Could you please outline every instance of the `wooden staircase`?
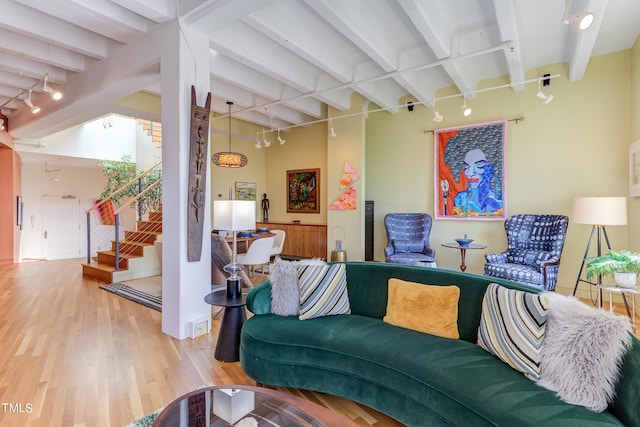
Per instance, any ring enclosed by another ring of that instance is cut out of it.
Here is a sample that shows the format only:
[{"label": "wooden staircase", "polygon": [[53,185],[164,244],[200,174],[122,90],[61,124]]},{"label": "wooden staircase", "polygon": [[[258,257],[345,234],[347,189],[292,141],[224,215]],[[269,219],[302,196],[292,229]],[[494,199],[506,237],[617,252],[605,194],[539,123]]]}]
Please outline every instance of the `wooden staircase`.
[{"label": "wooden staircase", "polygon": [[97,252],[97,263],[82,263],[83,276],[92,277],[106,283],[116,283],[121,281],[153,276],[161,274],[161,267],[154,244],[155,240],[162,234],[162,212],[148,212],[148,220],[138,221],[135,231],[125,231],[123,240],[119,241],[119,253],[120,259],[119,270],[115,270],[116,258],[116,241],[111,241],[111,250]]},{"label": "wooden staircase", "polygon": [[157,148],[161,148],[162,144],[162,125],[161,123],[143,119],[138,119],[138,123],[143,126],[144,131],[146,131],[147,135],[151,137],[152,141],[155,143]]}]

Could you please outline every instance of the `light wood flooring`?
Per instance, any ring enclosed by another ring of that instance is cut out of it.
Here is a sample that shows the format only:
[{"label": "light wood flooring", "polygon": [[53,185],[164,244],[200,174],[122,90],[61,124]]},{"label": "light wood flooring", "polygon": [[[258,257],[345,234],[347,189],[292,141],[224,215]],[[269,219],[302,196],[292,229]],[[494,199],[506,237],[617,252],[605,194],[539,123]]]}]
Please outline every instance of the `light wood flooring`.
[{"label": "light wood flooring", "polygon": [[[110,426],[122,426],[170,402],[179,396],[204,384],[256,384],[243,373],[239,363],[216,362],[213,355],[220,319],[212,322],[212,333],[197,339],[176,340],[161,332],[161,313],[99,289],[99,282],[81,276],[81,259],[71,260],[29,262],[0,267],[0,427]],[[350,418],[359,425],[381,427],[402,425],[386,416],[345,399],[318,393],[286,389],[291,393],[323,405]]]},{"label": "light wood flooring", "polygon": [[[173,400],[183,394],[205,384],[256,384],[243,373],[239,363],[224,363],[216,361],[213,356],[220,320],[213,320],[213,332],[198,339],[175,340],[161,332],[161,313],[99,289],[100,282],[81,277],[81,259],[23,263],[0,267],[0,427],[123,426]],[[338,397],[298,390],[286,389],[291,393],[316,402],[348,417],[361,426],[396,427],[401,424],[373,410]],[[623,313],[621,303],[615,311]]]}]

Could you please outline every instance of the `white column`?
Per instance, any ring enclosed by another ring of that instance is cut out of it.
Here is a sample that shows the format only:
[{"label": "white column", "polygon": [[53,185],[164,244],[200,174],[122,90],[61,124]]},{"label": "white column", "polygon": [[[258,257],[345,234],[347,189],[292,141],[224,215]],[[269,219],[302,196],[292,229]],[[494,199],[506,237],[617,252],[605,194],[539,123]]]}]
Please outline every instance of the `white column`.
[{"label": "white column", "polygon": [[[209,53],[209,41],[207,35],[196,32],[187,28],[179,29],[176,22],[174,30],[165,38],[161,60],[162,110],[163,144],[162,148],[163,168],[163,228],[162,331],[178,339],[183,339],[191,336],[190,322],[211,317],[211,307],[203,299],[211,290],[210,228],[210,184],[206,190],[202,253],[200,262],[187,262],[187,220],[191,87],[195,85],[198,105],[204,105],[210,88]],[[210,182],[211,166],[208,162],[206,184]]]}]

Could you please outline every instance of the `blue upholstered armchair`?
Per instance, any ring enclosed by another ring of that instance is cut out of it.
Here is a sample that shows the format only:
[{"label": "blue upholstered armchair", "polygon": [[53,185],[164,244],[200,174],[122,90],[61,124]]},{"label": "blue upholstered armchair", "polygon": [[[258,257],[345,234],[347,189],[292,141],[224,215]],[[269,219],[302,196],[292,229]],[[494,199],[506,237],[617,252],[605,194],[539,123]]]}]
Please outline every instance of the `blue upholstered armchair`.
[{"label": "blue upholstered armchair", "polygon": [[429,247],[429,239],[432,222],[432,217],[425,213],[390,213],[385,216],[384,221],[388,241],[387,245],[384,249],[386,262],[404,264],[415,265],[418,261],[431,263],[435,261],[435,251]]},{"label": "blue upholstered armchair", "polygon": [[510,217],[506,220],[504,225],[507,236],[508,248],[504,253],[485,254],[486,262],[484,269],[485,275],[503,278],[532,285],[550,291],[554,290],[556,286],[560,259],[565,240],[569,217],[561,215],[545,215],[523,214]]}]

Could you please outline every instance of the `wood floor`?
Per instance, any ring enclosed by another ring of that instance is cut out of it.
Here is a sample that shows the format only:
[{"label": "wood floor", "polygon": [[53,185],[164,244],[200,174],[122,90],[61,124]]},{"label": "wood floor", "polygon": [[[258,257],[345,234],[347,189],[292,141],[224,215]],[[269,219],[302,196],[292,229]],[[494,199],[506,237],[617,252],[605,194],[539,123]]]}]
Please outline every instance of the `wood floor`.
[{"label": "wood floor", "polygon": [[[81,259],[24,263],[0,267],[0,427],[125,426],[133,420],[153,411],[183,394],[205,384],[256,384],[243,373],[239,363],[224,363],[216,361],[213,356],[219,320],[213,320],[213,332],[196,340],[176,340],[161,333],[161,313],[99,289],[99,282],[81,277]],[[290,393],[307,398],[345,415],[361,426],[401,426],[401,424],[375,411],[342,398],[304,391],[287,389]],[[616,310],[622,314],[622,304]]]},{"label": "wood floor", "polygon": [[[213,333],[196,339],[176,340],[161,333],[161,313],[97,288],[101,283],[81,276],[81,259],[71,260],[30,262],[0,267],[0,427],[102,426],[106,427],[125,426],[133,420],[153,411],[183,394],[205,384],[256,384],[243,373],[239,363],[225,363],[216,361],[213,356],[220,320],[213,320]],[[401,424],[375,411],[342,398],[297,390],[287,390],[345,415],[361,426],[401,426]]]}]

